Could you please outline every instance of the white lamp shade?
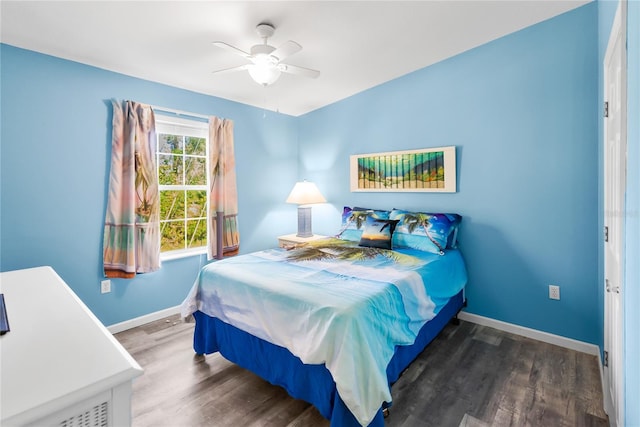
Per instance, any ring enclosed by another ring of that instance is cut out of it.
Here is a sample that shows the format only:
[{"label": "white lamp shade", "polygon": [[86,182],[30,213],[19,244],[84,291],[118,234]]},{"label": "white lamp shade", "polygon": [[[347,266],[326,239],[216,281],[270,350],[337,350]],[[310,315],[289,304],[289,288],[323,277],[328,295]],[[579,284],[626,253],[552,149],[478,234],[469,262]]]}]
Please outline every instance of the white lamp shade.
[{"label": "white lamp shade", "polygon": [[288,197],[285,203],[289,203],[302,205],[320,203],[326,202],[326,199],[322,195],[316,185],[311,182],[304,181],[300,182],[297,182]]}]

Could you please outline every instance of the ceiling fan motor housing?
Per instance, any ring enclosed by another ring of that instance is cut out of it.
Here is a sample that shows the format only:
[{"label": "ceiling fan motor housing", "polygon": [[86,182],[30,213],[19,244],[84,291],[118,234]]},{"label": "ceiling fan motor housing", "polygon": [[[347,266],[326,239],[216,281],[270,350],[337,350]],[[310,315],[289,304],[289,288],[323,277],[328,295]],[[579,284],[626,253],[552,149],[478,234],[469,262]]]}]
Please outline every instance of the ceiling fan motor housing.
[{"label": "ceiling fan motor housing", "polygon": [[269,45],[263,44],[258,44],[260,45],[255,45],[251,47],[250,52],[252,56],[267,55],[267,56],[271,54],[275,49],[275,47]]},{"label": "ceiling fan motor housing", "polygon": [[256,31],[260,38],[267,38],[272,37],[275,31],[275,27],[273,25],[266,23],[261,23],[256,26]]}]

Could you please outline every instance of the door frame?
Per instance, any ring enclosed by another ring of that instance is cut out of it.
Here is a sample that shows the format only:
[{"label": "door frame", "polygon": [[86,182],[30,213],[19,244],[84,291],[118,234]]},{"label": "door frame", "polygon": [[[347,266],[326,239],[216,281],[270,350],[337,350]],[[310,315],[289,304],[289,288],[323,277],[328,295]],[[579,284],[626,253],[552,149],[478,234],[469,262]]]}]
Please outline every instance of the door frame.
[{"label": "door frame", "polygon": [[[620,293],[614,298],[619,298],[617,313],[609,313],[609,300],[612,294],[606,285],[607,275],[607,248],[605,247],[603,252],[604,276],[604,284],[602,282],[604,310],[604,351],[608,353],[610,362],[613,356],[617,362],[617,374],[613,380],[617,396],[617,405],[612,401],[610,392],[611,386],[609,367],[603,365],[603,387],[604,407],[609,417],[610,425],[614,427],[618,425],[624,426],[625,407],[624,402],[624,297],[625,279],[624,275],[626,258],[624,227],[624,221],[626,214],[626,208],[619,212],[615,212],[614,215],[620,215],[622,223],[622,232],[618,242],[620,255],[619,280]],[[617,7],[603,62],[603,100],[607,103],[608,96],[607,65],[611,58],[616,41],[619,37],[621,41],[620,64],[620,118],[619,122],[620,144],[626,160],[627,146],[627,102],[626,98],[627,64],[626,38],[627,6],[626,0],[620,0]],[[611,349],[606,347],[610,340],[608,333],[610,319],[609,314],[618,317],[620,328],[620,343],[612,357]],[[604,186],[603,205],[605,211],[607,207],[607,149],[608,125],[606,117],[603,121],[603,152]],[[626,173],[627,163],[625,159],[624,166],[624,180],[616,191],[625,206],[626,182]],[[607,214],[603,211],[603,221],[607,226]]]}]

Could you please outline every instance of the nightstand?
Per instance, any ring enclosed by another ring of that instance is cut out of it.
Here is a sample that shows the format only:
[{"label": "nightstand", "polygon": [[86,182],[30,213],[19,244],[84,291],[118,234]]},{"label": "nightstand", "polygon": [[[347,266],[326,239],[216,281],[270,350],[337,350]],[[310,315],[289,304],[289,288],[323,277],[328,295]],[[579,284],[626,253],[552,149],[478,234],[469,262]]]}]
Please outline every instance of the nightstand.
[{"label": "nightstand", "polygon": [[300,244],[307,243],[311,241],[319,240],[328,237],[328,236],[314,234],[313,236],[305,238],[303,237],[299,237],[295,234],[284,235],[278,237],[278,241],[279,247],[287,249],[291,249]]}]

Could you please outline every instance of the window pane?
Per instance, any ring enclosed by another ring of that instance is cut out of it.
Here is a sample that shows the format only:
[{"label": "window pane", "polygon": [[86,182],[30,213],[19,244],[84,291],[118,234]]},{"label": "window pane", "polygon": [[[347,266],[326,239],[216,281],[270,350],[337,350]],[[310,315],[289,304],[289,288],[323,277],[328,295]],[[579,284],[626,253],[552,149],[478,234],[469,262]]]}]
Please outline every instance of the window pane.
[{"label": "window pane", "polygon": [[158,152],[163,153],[181,154],[183,152],[182,148],[182,144],[183,138],[181,135],[176,135],[160,134],[158,138]]},{"label": "window pane", "polygon": [[187,157],[185,160],[186,178],[186,185],[206,185],[206,159],[204,158]]},{"label": "window pane", "polygon": [[207,199],[205,190],[197,191],[191,190],[187,190],[187,218],[191,218],[206,217],[206,203]]},{"label": "window pane", "polygon": [[160,191],[160,220],[179,219],[184,219],[185,215],[184,204],[184,198],[185,196],[184,191]]},{"label": "window pane", "polygon": [[206,155],[206,142],[205,138],[191,137],[185,137],[185,154],[192,155],[202,155],[202,156]]},{"label": "window pane", "polygon": [[162,236],[161,243],[161,252],[174,250],[185,249],[185,229],[184,221],[168,221],[170,222],[161,221],[160,227]]},{"label": "window pane", "polygon": [[[186,249],[206,247],[207,233],[207,167],[208,163],[207,150],[206,124],[198,123],[177,118],[175,122],[157,121],[157,149],[156,154],[158,175],[160,187],[161,252],[180,252]],[[196,128],[198,133],[192,133]]]},{"label": "window pane", "polygon": [[207,236],[206,223],[206,219],[199,219],[197,220],[191,220],[187,221],[187,234],[188,232],[187,247],[190,248],[194,248],[199,247],[206,246]]},{"label": "window pane", "polygon": [[162,185],[183,185],[183,156],[166,155],[162,154],[158,158],[159,182]]}]

